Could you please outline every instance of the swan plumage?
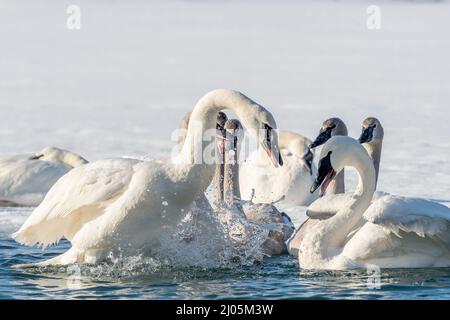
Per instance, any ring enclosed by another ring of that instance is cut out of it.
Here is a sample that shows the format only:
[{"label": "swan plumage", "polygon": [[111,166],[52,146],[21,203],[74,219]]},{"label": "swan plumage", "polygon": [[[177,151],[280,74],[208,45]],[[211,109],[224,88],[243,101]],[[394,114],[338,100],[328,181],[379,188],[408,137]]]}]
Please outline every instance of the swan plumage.
[{"label": "swan plumage", "polygon": [[45,246],[55,242],[65,236],[73,246],[65,253],[41,264],[96,263],[103,260],[112,252],[119,251],[123,254],[148,254],[158,244],[159,238],[165,231],[165,226],[177,225],[195,200],[202,195],[212,180],[215,164],[208,159],[197,159],[212,142],[204,139],[204,133],[210,129],[215,131],[217,112],[226,108],[232,109],[250,131],[267,150],[271,155],[275,165],[283,165],[278,149],[278,139],[275,130],[268,136],[259,136],[258,131],[263,127],[276,129],[276,122],[267,110],[239,92],[225,89],[219,89],[208,93],[198,102],[191,116],[185,143],[178,157],[171,159],[158,159],[143,161],[132,159],[109,159],[97,161],[74,169],[61,178],[52,188],[43,201],[13,236],[18,242],[29,245],[38,244]]},{"label": "swan plumage", "polygon": [[300,267],[310,269],[335,269],[362,268],[372,264],[384,268],[446,267],[450,266],[450,238],[447,233],[450,223],[450,208],[428,200],[386,195],[371,203],[376,183],[376,175],[374,166],[366,150],[354,139],[347,137],[333,137],[325,144],[321,153],[318,172],[313,189],[323,185],[346,165],[355,167],[361,179],[352,198],[331,218],[324,220],[314,220],[314,224],[304,236],[298,251]]},{"label": "swan plumage", "polygon": [[284,165],[282,168],[273,168],[262,150],[258,150],[254,152],[246,159],[240,168],[239,180],[241,191],[242,199],[259,203],[272,203],[277,202],[280,206],[289,207],[310,204],[313,200],[317,198],[317,193],[313,194],[309,194],[309,188],[313,180],[312,175],[315,174],[316,167],[313,161],[314,153],[307,147],[311,144],[311,140],[299,134],[292,132],[279,130],[279,143],[281,151],[283,155]]},{"label": "swan plumage", "polygon": [[69,151],[53,147],[47,147],[34,154],[14,156],[0,159],[0,204],[22,206],[37,206],[42,201],[46,194],[58,179],[72,169],[87,163],[85,159],[80,156]]},{"label": "swan plumage", "polygon": [[[358,140],[364,146],[372,160],[375,168],[376,176],[376,183],[378,182],[379,170],[380,166],[382,146],[384,135],[384,129],[379,120],[373,117],[368,117],[363,121],[361,134]],[[308,208],[306,213],[309,217],[317,219],[325,219],[335,214],[353,195],[351,192],[345,193],[330,193],[328,190],[327,193],[313,202]],[[381,191],[375,191],[372,202],[388,194],[382,191]],[[341,122],[334,120],[334,122],[330,122],[338,128],[342,128],[343,123],[341,119]],[[344,182],[338,182],[337,178],[340,174],[337,174],[335,180],[338,185],[342,184],[341,188],[345,188]],[[333,134],[320,140],[324,144]],[[327,190],[334,187],[331,182]],[[339,133],[343,133],[345,131],[339,131]],[[327,120],[324,125],[328,123]]]},{"label": "swan plumage", "polygon": [[387,194],[374,201],[364,214],[364,219],[370,222],[378,225],[391,231],[397,235],[401,236],[402,232],[411,233],[415,233],[421,237],[450,236],[450,209],[442,204],[425,199],[419,198],[411,198]]}]

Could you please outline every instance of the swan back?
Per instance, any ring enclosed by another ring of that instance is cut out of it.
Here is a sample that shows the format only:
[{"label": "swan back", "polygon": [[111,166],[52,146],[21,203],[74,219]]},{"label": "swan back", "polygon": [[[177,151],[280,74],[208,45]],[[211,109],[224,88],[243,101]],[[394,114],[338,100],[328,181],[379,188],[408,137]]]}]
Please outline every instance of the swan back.
[{"label": "swan back", "polygon": [[314,154],[314,151],[309,149],[309,145],[313,142],[309,139],[299,134],[292,132],[279,130],[279,139],[280,149],[287,149],[291,153],[296,156],[300,158],[304,157],[306,153],[310,151]]}]

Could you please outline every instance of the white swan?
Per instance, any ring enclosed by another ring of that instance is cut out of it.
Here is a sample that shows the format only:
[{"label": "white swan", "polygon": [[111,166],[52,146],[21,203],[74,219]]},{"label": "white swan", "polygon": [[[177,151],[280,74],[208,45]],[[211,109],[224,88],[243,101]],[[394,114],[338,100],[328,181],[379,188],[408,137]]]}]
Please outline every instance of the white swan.
[{"label": "white swan", "polygon": [[281,151],[283,155],[284,165],[282,168],[273,168],[261,150],[256,151],[249,156],[241,166],[239,180],[241,191],[242,199],[252,201],[255,203],[272,203],[277,202],[280,206],[289,207],[310,204],[313,200],[317,198],[317,194],[310,194],[309,188],[313,180],[312,174],[314,174],[316,170],[313,160],[314,155],[308,147],[311,143],[309,139],[299,134],[280,130],[279,133],[279,142]]},{"label": "white swan", "polygon": [[32,155],[26,155],[16,156],[0,159],[0,206],[37,206],[43,199],[46,194],[57,180],[73,168],[88,163],[85,159],[80,156],[69,151],[53,147],[47,147]]},{"label": "white swan", "polygon": [[[310,232],[309,230],[318,220],[327,219],[334,215],[343,206],[350,200],[353,195],[352,193],[341,193],[345,189],[344,180],[344,176],[338,173],[335,179],[329,183],[326,194],[320,197],[307,207],[306,214],[309,218],[298,228],[293,236],[288,242],[288,248],[290,255],[298,256],[298,248],[306,233]],[[363,121],[362,132],[359,140],[368,151],[370,156],[376,169],[376,178],[378,181],[378,174],[380,163],[382,143],[384,136],[384,130],[379,120],[370,116]],[[333,136],[332,129],[340,128],[337,135],[346,135],[346,128],[344,123],[339,118],[332,118],[325,121],[321,132],[312,147],[323,144]],[[387,194],[386,192],[377,191],[374,194],[372,202]],[[331,193],[328,191],[331,187]]]},{"label": "white swan", "polygon": [[[382,147],[384,136],[384,129],[380,121],[376,118],[372,117],[368,117],[363,121],[361,134],[359,140],[367,151],[373,162],[376,173],[376,185],[378,181]],[[329,193],[313,202],[308,208],[307,213],[308,216],[315,219],[326,219],[335,214],[349,199],[353,195],[350,193],[328,194]],[[372,201],[376,200],[385,195],[387,195],[387,193],[380,191],[376,191]]]},{"label": "white swan", "polygon": [[[111,159],[97,161],[70,171],[54,185],[41,204],[13,236],[18,242],[29,245],[40,244],[45,246],[56,242],[65,236],[73,246],[65,253],[41,264],[96,263],[106,258],[107,254],[136,255],[151,255],[160,237],[164,236],[165,226],[177,224],[196,198],[203,193],[212,180],[215,164],[209,155],[211,139],[205,139],[205,132],[215,131],[217,112],[226,108],[233,110],[252,135],[256,137],[276,165],[282,165],[282,160],[278,148],[278,140],[275,119],[266,109],[237,91],[219,89],[206,94],[196,105],[191,116],[185,143],[179,156],[173,161],[163,159],[159,160],[142,161],[131,159]],[[264,129],[269,133],[262,135],[258,134],[260,129]],[[215,138],[213,134],[213,145],[215,148]]]},{"label": "white swan", "polygon": [[333,137],[324,146],[321,153],[317,177],[311,191],[321,186],[326,189],[332,178],[346,166],[354,167],[359,175],[358,187],[349,201],[332,217],[326,220],[317,221],[304,236],[299,249],[299,260],[301,269],[337,269],[360,268],[375,265],[385,268],[450,267],[450,208],[427,200],[386,195],[370,205],[375,188],[376,174],[373,163],[367,152],[358,141],[348,137]]},{"label": "white swan", "polygon": [[[271,256],[287,253],[286,241],[292,234],[295,229],[293,223],[285,213],[281,212],[272,204],[256,204],[246,201],[242,201],[241,196],[239,180],[240,171],[239,158],[241,143],[243,136],[243,129],[239,120],[234,119],[230,119],[223,125],[226,132],[226,138],[224,152],[225,156],[223,189],[223,201],[228,208],[243,215],[249,220],[254,222],[269,230],[266,241],[262,245],[262,249],[265,254]],[[219,189],[216,183],[213,188]]]}]

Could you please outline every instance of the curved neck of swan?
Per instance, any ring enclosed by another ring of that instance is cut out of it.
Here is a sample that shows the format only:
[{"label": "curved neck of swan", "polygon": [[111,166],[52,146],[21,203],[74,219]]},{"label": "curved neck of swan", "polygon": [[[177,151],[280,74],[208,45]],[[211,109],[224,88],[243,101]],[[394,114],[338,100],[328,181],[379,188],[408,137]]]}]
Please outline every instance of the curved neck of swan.
[{"label": "curved neck of swan", "polygon": [[231,207],[234,203],[234,199],[241,199],[241,196],[239,182],[239,171],[238,156],[238,152],[229,154],[227,150],[227,155],[224,166],[224,200],[227,205]]},{"label": "curved neck of swan", "polygon": [[221,155],[223,157],[220,157],[222,161],[216,165],[215,171],[212,183],[213,200],[215,204],[217,204],[221,203],[224,199],[224,169],[223,156]]},{"label": "curved neck of swan", "polygon": [[336,215],[324,221],[321,225],[322,230],[313,234],[309,239],[309,244],[305,244],[310,248],[314,251],[309,253],[321,259],[329,260],[330,256],[336,253],[337,248],[341,248],[347,240],[348,235],[358,224],[364,213],[369,206],[375,190],[375,182],[376,178],[373,164],[366,152],[355,154],[349,154],[346,162],[348,166],[354,167],[357,171],[359,175],[359,182],[357,188],[348,203],[337,212]]},{"label": "curved neck of swan", "polygon": [[348,165],[353,167],[357,170],[359,177],[358,185],[351,199],[344,207],[340,209],[334,217],[330,218],[335,221],[330,221],[330,223],[334,223],[335,230],[339,230],[339,233],[346,237],[348,233],[358,222],[367,208],[368,208],[372,199],[375,189],[376,177],[374,167],[370,158],[366,153],[360,153],[362,154],[355,155],[351,158],[349,158]]},{"label": "curved neck of swan", "polygon": [[[256,112],[260,106],[249,98],[239,92],[231,90],[219,89],[206,94],[196,105],[191,115],[185,141],[181,151],[176,161],[179,165],[180,174],[189,176],[184,180],[192,185],[191,188],[197,187],[199,189],[192,192],[204,192],[213,178],[215,165],[219,162],[217,158],[217,150],[215,141],[216,135],[216,129],[217,113],[224,109],[231,109],[238,117],[246,128],[251,129],[255,129],[252,121]],[[193,185],[192,181],[197,181]]]},{"label": "curved neck of swan", "polygon": [[[217,113],[224,109],[229,109],[233,110],[246,128],[251,127],[250,122],[252,116],[250,113],[251,109],[256,109],[259,105],[241,93],[236,91],[231,90],[219,89],[211,92],[207,94],[198,102],[193,111],[190,119],[185,141],[182,149],[180,153],[180,158],[186,164],[215,164],[215,161],[209,161],[212,159],[207,159],[207,153],[203,154],[206,148],[216,144],[210,144],[215,141],[215,132]],[[210,133],[207,135],[204,133]]]}]

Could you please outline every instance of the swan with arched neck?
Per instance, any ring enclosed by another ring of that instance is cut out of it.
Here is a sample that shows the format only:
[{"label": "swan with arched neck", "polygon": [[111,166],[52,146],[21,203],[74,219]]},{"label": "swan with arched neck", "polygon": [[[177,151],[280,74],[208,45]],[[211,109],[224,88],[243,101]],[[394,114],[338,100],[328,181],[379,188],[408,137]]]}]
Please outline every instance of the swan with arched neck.
[{"label": "swan with arched neck", "polygon": [[[298,248],[303,238],[305,233],[309,232],[309,228],[316,223],[317,219],[321,220],[326,219],[332,216],[343,206],[350,200],[353,195],[351,192],[343,193],[334,193],[345,188],[343,176],[341,180],[338,178],[344,170],[340,173],[336,174],[336,178],[330,183],[325,194],[318,198],[312,203],[308,207],[306,211],[308,218],[296,231],[293,237],[289,240],[288,245],[290,254],[297,256],[298,252]],[[373,117],[369,117],[363,121],[362,130],[359,140],[367,150],[372,160],[376,170],[376,176],[377,182],[380,164],[381,152],[384,135],[384,130],[379,120]],[[333,136],[332,129],[341,128],[338,132],[343,136],[343,122],[337,118],[331,118],[324,122],[324,127],[322,128],[321,133],[315,142],[316,146],[323,144]],[[372,202],[388,194],[381,191],[375,191]]]},{"label": "swan with arched neck", "polygon": [[[196,198],[205,191],[212,179],[215,167],[214,161],[208,158],[209,154],[205,152],[212,142],[215,146],[215,134],[211,140],[203,138],[207,130],[215,130],[217,113],[223,109],[232,109],[248,130],[260,143],[276,166],[283,164],[278,147],[278,139],[275,120],[269,111],[241,93],[233,90],[219,89],[208,93],[197,103],[190,118],[186,139],[182,149],[178,156],[173,159],[157,159],[146,161],[131,159],[109,159],[97,161],[73,170],[61,178],[51,189],[43,201],[13,236],[18,242],[29,245],[38,244],[45,246],[56,242],[63,237],[71,242],[71,248],[63,254],[41,264],[98,263],[106,258],[109,254],[117,252],[123,255],[151,255],[167,225],[177,224]],[[269,134],[260,135],[260,130],[267,130]]]},{"label": "swan with arched neck", "polygon": [[369,265],[376,265],[382,268],[450,267],[450,208],[428,200],[387,195],[371,203],[376,183],[376,172],[372,161],[364,147],[356,140],[348,137],[334,137],[327,141],[321,152],[317,176],[311,191],[320,187],[324,192],[336,174],[346,166],[354,167],[359,175],[359,182],[356,191],[346,204],[332,217],[315,223],[304,236],[299,248],[298,255],[301,268],[312,269],[336,269],[363,268]]}]

